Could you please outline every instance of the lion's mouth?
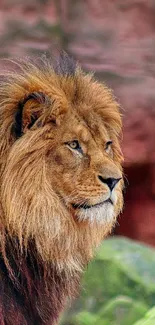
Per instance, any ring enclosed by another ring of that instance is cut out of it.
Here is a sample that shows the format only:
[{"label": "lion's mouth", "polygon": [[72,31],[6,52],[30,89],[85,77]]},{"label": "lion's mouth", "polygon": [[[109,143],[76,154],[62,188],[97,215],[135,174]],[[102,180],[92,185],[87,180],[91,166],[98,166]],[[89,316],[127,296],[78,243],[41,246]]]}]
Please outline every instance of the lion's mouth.
[{"label": "lion's mouth", "polygon": [[88,203],[82,203],[78,204],[76,203],[72,203],[72,207],[75,209],[88,209],[96,207],[99,207],[103,205],[104,204],[109,203],[113,205],[113,203],[111,199],[110,198],[106,200],[96,204],[92,205],[86,204]]}]

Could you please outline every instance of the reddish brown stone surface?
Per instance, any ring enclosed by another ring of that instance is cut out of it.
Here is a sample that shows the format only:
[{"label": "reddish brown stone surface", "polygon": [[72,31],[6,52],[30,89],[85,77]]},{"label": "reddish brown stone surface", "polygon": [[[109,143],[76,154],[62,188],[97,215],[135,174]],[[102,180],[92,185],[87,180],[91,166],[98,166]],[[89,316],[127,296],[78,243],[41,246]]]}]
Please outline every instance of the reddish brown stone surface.
[{"label": "reddish brown stone surface", "polygon": [[126,235],[155,245],[155,50],[155,0],[85,0],[52,0],[6,0],[0,1],[0,57],[19,56],[34,54],[40,54],[45,51],[54,52],[63,46],[78,60],[86,70],[96,71],[96,75],[114,89],[116,95],[123,108],[124,129],[122,146],[125,157],[124,167],[129,183],[125,197],[125,207],[123,217],[120,218],[120,226],[116,228],[117,233]]},{"label": "reddish brown stone surface", "polygon": [[128,174],[129,185],[125,195],[125,200],[124,215],[119,218],[119,226],[117,226],[116,231],[117,234],[123,234],[124,236],[128,236],[134,239],[137,239],[152,245],[155,245],[155,195],[152,186],[151,187],[152,181],[152,176],[153,170],[152,165],[148,163],[144,165],[139,165],[131,167],[125,169],[127,176]]},{"label": "reddish brown stone surface", "polygon": [[61,41],[61,32],[55,4],[53,0],[48,1],[44,0],[1,0],[0,3],[0,57],[10,57],[30,55],[39,55],[46,51],[51,51],[59,48]]}]

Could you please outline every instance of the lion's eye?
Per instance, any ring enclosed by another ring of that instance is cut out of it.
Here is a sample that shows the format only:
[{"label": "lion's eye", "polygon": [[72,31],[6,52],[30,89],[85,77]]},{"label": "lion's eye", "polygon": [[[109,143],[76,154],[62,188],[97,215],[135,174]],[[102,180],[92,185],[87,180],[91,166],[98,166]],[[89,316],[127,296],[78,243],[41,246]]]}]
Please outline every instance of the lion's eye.
[{"label": "lion's eye", "polygon": [[80,149],[80,146],[77,140],[75,140],[71,142],[70,141],[69,145],[72,149],[76,149],[76,150]]},{"label": "lion's eye", "polygon": [[69,146],[71,149],[76,150],[82,153],[82,150],[80,145],[78,141],[79,140],[74,140],[72,141],[64,143],[68,145],[66,146]]},{"label": "lion's eye", "polygon": [[105,145],[105,151],[108,152],[111,146],[112,142],[113,141],[107,141]]}]

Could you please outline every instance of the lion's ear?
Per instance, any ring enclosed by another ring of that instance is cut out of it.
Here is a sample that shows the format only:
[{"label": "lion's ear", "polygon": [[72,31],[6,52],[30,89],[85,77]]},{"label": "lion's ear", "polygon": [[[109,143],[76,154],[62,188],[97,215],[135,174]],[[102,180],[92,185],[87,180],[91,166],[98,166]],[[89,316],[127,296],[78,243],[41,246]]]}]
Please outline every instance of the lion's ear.
[{"label": "lion's ear", "polygon": [[50,104],[50,100],[49,99],[44,93],[40,92],[33,92],[31,93],[25,97],[23,101],[19,103],[18,110],[15,117],[14,132],[14,133],[17,139],[18,138],[34,125],[34,124],[38,119],[38,126],[41,126],[41,120],[39,124],[39,119],[42,114],[47,110]]}]

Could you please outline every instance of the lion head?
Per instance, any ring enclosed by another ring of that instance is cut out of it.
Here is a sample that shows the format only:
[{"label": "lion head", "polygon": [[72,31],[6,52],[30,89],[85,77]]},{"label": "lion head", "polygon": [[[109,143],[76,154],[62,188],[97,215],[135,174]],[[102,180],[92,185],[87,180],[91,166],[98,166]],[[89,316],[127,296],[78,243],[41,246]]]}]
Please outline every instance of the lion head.
[{"label": "lion head", "polygon": [[121,120],[119,106],[109,89],[102,83],[97,82],[92,75],[86,74],[67,55],[63,55],[55,67],[45,57],[34,64],[28,60],[16,62],[16,68],[4,74],[0,87],[0,150],[1,178],[1,223],[9,235],[18,238],[21,249],[26,247],[31,240],[36,248],[38,253],[44,261],[53,262],[61,269],[66,268],[70,270],[79,269],[92,258],[93,251],[99,244],[115,223],[117,216],[121,211],[123,202],[122,195],[122,189],[123,185],[121,164],[122,156],[119,144],[119,137],[121,130]]}]

